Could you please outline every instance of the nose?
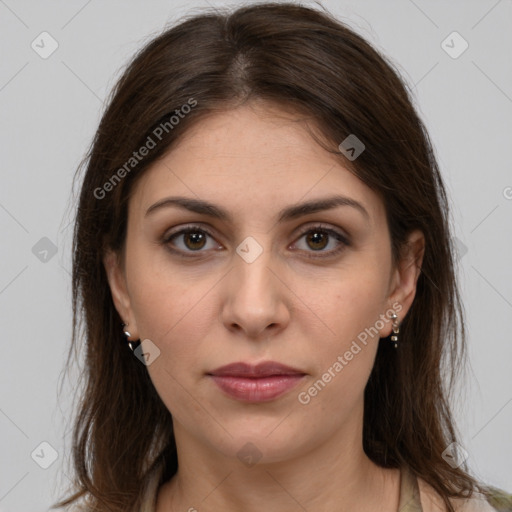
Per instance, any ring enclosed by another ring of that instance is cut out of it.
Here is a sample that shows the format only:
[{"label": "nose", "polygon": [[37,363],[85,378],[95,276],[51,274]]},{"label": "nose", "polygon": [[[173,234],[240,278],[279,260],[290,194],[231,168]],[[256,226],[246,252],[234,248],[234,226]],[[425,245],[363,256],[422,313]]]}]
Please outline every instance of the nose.
[{"label": "nose", "polygon": [[265,339],[284,330],[290,321],[291,299],[291,293],[280,275],[278,264],[272,256],[270,250],[265,249],[254,261],[248,262],[236,253],[234,257],[234,267],[224,279],[222,311],[222,322],[227,329],[243,337],[255,341]]}]

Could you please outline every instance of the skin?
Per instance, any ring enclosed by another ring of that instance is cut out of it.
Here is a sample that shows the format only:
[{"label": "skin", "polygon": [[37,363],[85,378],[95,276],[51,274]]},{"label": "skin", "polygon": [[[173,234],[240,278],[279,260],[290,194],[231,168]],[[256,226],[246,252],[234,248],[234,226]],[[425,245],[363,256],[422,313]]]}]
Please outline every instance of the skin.
[{"label": "skin", "polygon": [[[304,509],[319,511],[390,511],[398,509],[400,471],[380,468],[367,457],[362,448],[363,393],[374,362],[379,339],[392,333],[390,320],[306,406],[298,401],[298,393],[309,389],[350,346],[359,333],[372,326],[394,304],[400,304],[399,320],[403,319],[413,302],[424,249],[422,233],[412,232],[401,261],[393,266],[389,232],[381,198],[344,167],[341,159],[321,149],[291,113],[265,103],[253,103],[209,117],[188,130],[175,146],[140,178],[129,204],[127,237],[123,257],[109,251],[104,260],[115,306],[127,325],[132,340],[152,340],[161,354],[147,367],[154,386],[173,417],[179,461],[179,472],[159,490],[157,510],[240,511],[270,510],[280,512]],[[223,394],[206,373],[233,361],[256,363],[269,360],[281,362],[307,373],[298,387],[269,403],[243,403]],[[281,209],[296,203],[327,197],[337,192],[362,204],[368,215],[351,206],[339,206],[280,223],[276,219]],[[221,220],[175,207],[158,208],[146,216],[147,208],[170,195],[206,200],[227,210],[232,220]],[[332,235],[313,242],[299,229],[313,228],[320,223],[349,237],[339,254],[328,255],[341,245]],[[163,237],[193,223],[211,231],[201,243],[180,235],[165,244]],[[250,264],[237,254],[235,249],[250,235],[264,251]],[[236,455],[247,442],[252,442],[261,458],[250,467]],[[171,253],[168,246],[193,255],[188,258]]]}]

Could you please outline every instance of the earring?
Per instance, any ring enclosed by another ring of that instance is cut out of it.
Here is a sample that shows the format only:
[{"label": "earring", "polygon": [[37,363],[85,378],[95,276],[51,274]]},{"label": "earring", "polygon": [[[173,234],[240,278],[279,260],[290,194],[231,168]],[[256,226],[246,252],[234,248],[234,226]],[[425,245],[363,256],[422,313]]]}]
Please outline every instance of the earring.
[{"label": "earring", "polygon": [[124,324],[123,322],[122,326],[123,328],[123,332],[126,338],[127,343],[129,347],[133,352],[135,347],[134,344],[138,342],[133,342],[128,339],[131,337],[131,334],[124,328],[128,327],[128,324]]},{"label": "earring", "polygon": [[393,312],[390,318],[391,318],[393,322],[392,325],[393,334],[391,336],[391,340],[394,344],[394,348],[397,349],[398,345],[398,340],[399,328],[398,317],[395,312]]}]

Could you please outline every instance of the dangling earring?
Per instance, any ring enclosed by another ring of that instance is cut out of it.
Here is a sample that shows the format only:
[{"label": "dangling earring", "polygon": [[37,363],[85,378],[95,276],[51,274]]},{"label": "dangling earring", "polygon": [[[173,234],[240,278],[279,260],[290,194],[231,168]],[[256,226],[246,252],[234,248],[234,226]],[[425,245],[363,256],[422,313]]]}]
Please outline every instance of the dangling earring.
[{"label": "dangling earring", "polygon": [[397,349],[398,345],[398,340],[399,328],[398,317],[394,311],[391,316],[392,322],[393,320],[392,327],[393,333],[390,338],[394,345],[394,348]]},{"label": "dangling earring", "polygon": [[[124,334],[127,338],[131,337],[131,334],[126,330],[124,330]],[[123,328],[127,327],[127,324],[122,324]]]},{"label": "dangling earring", "polygon": [[124,324],[123,322],[122,326],[123,328],[123,332],[126,338],[127,343],[129,347],[133,352],[135,347],[134,344],[138,342],[133,342],[128,339],[132,336],[131,335],[126,329],[128,326],[128,324]]}]

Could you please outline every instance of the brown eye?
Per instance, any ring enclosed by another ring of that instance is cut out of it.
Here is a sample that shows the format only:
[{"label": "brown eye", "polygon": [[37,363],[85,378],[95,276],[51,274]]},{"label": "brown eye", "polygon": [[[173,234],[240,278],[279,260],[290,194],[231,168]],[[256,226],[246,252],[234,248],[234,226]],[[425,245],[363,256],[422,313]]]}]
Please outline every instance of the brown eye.
[{"label": "brown eye", "polygon": [[[194,252],[199,254],[206,253],[208,249],[218,249],[220,245],[213,243],[214,239],[212,235],[206,230],[197,226],[190,226],[188,227],[164,236],[162,243],[168,247],[172,252],[187,256],[191,256]],[[207,246],[209,242],[211,246]]]},{"label": "brown eye", "polygon": [[329,241],[329,235],[325,231],[319,230],[315,230],[308,233],[306,238],[307,242],[312,249],[316,250],[320,250],[325,248]]},{"label": "brown eye", "polygon": [[[306,253],[306,256],[313,258],[335,256],[350,244],[349,239],[344,234],[333,229],[322,226],[315,226],[304,230],[298,240],[302,242],[303,238],[305,243],[295,242],[301,252]],[[167,246],[170,251],[182,256],[191,256],[205,254],[209,253],[208,249],[222,249],[222,246],[216,245],[213,235],[204,228],[197,226],[190,226],[164,236],[162,243]],[[326,249],[331,245],[332,249]],[[209,242],[212,244],[208,247]]]},{"label": "brown eye", "polygon": [[190,231],[182,234],[184,243],[186,247],[192,250],[197,250],[203,248],[206,242],[206,238],[205,233],[197,231]]},{"label": "brown eye", "polygon": [[[306,257],[317,258],[335,256],[348,246],[350,246],[350,242],[347,236],[336,230],[319,225],[307,228],[302,233],[298,240],[294,245],[303,252],[306,252]],[[305,243],[299,243],[303,238]],[[332,248],[326,250],[330,245]]]}]

